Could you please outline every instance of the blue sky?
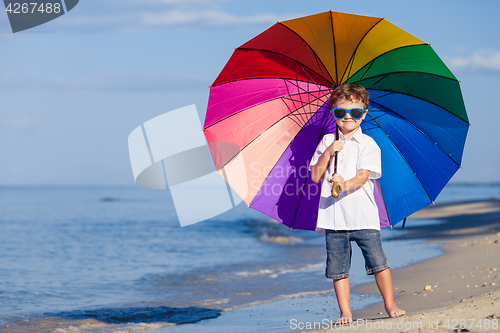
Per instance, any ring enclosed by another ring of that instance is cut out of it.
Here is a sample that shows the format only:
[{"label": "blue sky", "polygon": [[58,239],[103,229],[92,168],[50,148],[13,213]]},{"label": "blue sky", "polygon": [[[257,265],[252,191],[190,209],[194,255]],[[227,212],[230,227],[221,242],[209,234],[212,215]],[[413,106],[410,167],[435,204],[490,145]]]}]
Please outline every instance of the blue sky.
[{"label": "blue sky", "polygon": [[32,29],[15,34],[11,32],[6,13],[0,13],[0,46],[2,51],[0,69],[0,184],[134,184],[128,153],[127,138],[131,131],[144,122],[165,112],[195,103],[202,118],[206,108],[210,86],[236,47],[279,21],[331,10],[385,18],[431,45],[461,82],[462,90],[471,124],[461,169],[452,181],[479,182],[500,181],[500,157],[496,133],[500,119],[497,103],[500,74],[500,29],[497,24],[500,2],[496,0],[468,1],[337,0],[323,1],[268,0],[264,1],[228,0],[82,0],[72,11],[53,21]]}]

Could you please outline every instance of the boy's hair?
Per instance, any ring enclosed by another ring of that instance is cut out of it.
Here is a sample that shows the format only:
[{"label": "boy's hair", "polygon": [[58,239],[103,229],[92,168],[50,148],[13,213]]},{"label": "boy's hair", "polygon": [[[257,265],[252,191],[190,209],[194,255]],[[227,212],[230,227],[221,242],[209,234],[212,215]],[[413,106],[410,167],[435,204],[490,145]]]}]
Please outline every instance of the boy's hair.
[{"label": "boy's hair", "polygon": [[367,90],[363,86],[357,85],[350,83],[346,84],[342,84],[335,87],[330,97],[330,102],[332,106],[337,100],[345,99],[349,101],[358,100],[362,102],[367,109],[369,105],[369,94]]}]

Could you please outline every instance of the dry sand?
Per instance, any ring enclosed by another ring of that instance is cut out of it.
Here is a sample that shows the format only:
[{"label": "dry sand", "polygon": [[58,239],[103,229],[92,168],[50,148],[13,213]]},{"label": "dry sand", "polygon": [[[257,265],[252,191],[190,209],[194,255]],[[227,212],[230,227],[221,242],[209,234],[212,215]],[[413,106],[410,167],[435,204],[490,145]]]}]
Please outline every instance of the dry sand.
[{"label": "dry sand", "polygon": [[[440,204],[425,208],[410,217],[416,219],[445,219],[445,223],[431,226],[425,226],[408,229],[410,232],[399,238],[427,238],[431,242],[445,242],[444,255],[430,259],[392,271],[393,282],[396,304],[407,312],[406,316],[398,318],[388,318],[382,303],[378,303],[368,308],[354,311],[354,325],[342,328],[362,332],[488,332],[500,332],[500,200],[493,199],[485,201]],[[371,283],[352,288],[353,293],[364,294],[379,293],[375,283]],[[332,331],[340,328],[307,331]]]}]

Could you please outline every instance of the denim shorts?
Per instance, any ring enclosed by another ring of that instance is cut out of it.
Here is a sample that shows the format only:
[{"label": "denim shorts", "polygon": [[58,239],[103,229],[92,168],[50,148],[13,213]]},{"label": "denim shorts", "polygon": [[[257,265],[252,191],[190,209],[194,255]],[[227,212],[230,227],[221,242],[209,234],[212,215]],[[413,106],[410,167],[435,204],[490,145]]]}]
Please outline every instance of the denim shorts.
[{"label": "denim shorts", "polygon": [[326,244],[327,256],[325,277],[333,279],[341,279],[349,276],[349,272],[352,254],[351,241],[356,241],[361,250],[365,260],[365,268],[368,276],[390,267],[382,247],[381,240],[380,231],[372,229],[352,230],[341,230],[339,231],[326,229]]}]

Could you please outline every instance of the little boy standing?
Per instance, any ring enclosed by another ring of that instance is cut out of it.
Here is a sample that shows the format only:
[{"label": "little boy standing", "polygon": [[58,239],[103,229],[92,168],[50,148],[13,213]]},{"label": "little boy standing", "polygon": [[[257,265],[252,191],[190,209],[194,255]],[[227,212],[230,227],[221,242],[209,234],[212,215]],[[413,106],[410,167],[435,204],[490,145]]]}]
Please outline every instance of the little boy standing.
[{"label": "little boy standing", "polygon": [[[335,134],[326,134],[317,147],[310,164],[312,181],[318,183],[322,180],[321,195],[317,224],[317,231],[325,230],[327,255],[326,278],[332,278],[341,316],[336,323],[352,323],[352,315],[349,304],[350,288],[348,278],[352,251],[350,243],[353,239],[361,249],[364,257],[367,274],[373,274],[384,301],[385,310],[390,317],[397,317],[405,315],[405,311],[398,308],[393,299],[392,281],[389,266],[381,244],[379,216],[373,193],[373,179],[381,178],[381,150],[372,138],[362,133],[360,126],[368,111],[369,95],[364,87],[352,84],[337,85],[330,98],[331,105],[339,130],[339,140],[335,140]],[[338,182],[341,192],[338,198],[331,197],[332,182]],[[333,174],[335,152],[338,152],[337,173]]]}]

